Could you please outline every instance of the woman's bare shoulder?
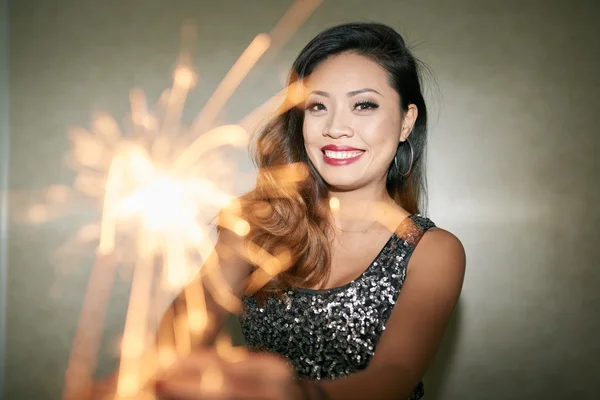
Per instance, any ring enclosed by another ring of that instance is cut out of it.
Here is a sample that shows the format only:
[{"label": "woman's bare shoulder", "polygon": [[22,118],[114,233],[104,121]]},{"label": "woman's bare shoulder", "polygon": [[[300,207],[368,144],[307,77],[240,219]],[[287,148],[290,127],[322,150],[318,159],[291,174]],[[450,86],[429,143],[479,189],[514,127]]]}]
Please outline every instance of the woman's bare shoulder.
[{"label": "woman's bare shoulder", "polygon": [[464,247],[460,239],[453,233],[440,227],[434,226],[426,231],[414,251],[411,261],[421,269],[432,270],[436,270],[438,274],[444,270],[450,273],[463,276],[466,265],[466,255]]}]

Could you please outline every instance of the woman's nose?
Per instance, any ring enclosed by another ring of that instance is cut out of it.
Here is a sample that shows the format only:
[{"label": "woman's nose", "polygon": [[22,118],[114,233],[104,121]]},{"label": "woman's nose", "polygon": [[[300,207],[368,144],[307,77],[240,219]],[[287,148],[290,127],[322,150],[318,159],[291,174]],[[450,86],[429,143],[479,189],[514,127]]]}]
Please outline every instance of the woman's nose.
[{"label": "woman's nose", "polygon": [[351,126],[348,122],[349,118],[338,112],[330,116],[329,123],[325,127],[322,135],[336,139],[342,137],[351,137],[355,134]]}]

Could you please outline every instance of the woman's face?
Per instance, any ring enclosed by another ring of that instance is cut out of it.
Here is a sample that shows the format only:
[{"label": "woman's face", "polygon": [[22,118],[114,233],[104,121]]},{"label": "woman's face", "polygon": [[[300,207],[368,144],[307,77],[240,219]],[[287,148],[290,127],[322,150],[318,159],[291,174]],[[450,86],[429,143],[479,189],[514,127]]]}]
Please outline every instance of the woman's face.
[{"label": "woman's face", "polygon": [[406,140],[416,116],[416,109],[413,105],[409,110],[409,118],[402,118],[399,95],[390,85],[387,72],[377,64],[366,57],[351,53],[344,53],[329,58],[322,62],[305,81],[307,97],[303,128],[305,147],[309,158],[321,176],[333,190],[346,191],[358,189],[374,183],[385,183],[388,168],[393,160],[399,142]]}]

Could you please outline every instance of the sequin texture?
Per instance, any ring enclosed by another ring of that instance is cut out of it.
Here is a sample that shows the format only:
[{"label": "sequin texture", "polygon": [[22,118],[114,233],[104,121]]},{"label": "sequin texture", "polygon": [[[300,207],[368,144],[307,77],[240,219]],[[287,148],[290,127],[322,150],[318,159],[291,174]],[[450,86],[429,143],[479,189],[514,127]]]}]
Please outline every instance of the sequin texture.
[{"label": "sequin texture", "polygon": [[[325,290],[297,289],[287,290],[283,300],[272,296],[260,306],[255,297],[244,297],[240,321],[247,345],[252,350],[273,352],[285,356],[294,367],[298,377],[317,380],[339,378],[366,368],[375,352],[378,342],[397,299],[406,276],[406,268],[411,254],[425,231],[435,225],[427,218],[414,215],[404,221],[390,238],[368,268],[355,280],[343,286]],[[423,395],[423,386],[420,382],[409,399],[420,399]]]}]

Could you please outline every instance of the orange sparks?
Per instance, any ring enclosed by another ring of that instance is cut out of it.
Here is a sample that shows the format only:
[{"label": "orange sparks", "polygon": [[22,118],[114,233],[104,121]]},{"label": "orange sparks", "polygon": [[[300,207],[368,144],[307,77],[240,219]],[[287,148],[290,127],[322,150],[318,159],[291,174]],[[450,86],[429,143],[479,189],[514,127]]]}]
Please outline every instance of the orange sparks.
[{"label": "orange sparks", "polygon": [[[176,316],[172,332],[158,332],[157,342],[150,339],[154,333],[150,321],[156,301],[154,290],[165,290],[167,296],[181,291],[204,269],[212,297],[225,310],[236,312],[242,305],[224,277],[214,248],[211,221],[221,210],[228,209],[218,221],[221,225],[243,238],[250,233],[250,224],[242,218],[234,195],[225,190],[228,183],[211,178],[211,169],[224,170],[233,183],[235,171],[219,167],[230,163],[215,156],[214,162],[207,157],[221,147],[246,148],[253,132],[267,117],[296,106],[305,99],[302,84],[296,83],[285,89],[234,125],[214,126],[221,112],[239,85],[268,50],[273,54],[287,41],[320,4],[320,0],[297,0],[270,33],[257,35],[231,68],[188,130],[179,125],[188,94],[198,84],[198,76],[192,65],[189,49],[184,50],[174,71],[172,85],[158,100],[156,110],[150,110],[145,93],[137,88],[130,93],[131,112],[125,130],[107,113],[95,113],[90,131],[78,127],[68,130],[73,150],[66,160],[77,173],[73,188],[62,185],[52,185],[43,193],[47,203],[32,206],[25,217],[30,222],[41,223],[58,216],[60,207],[67,209],[76,197],[88,199],[101,211],[101,220],[84,224],[67,244],[72,247],[97,241],[96,258],[82,307],[65,378],[63,399],[89,399],[109,295],[118,267],[132,267],[133,280],[120,354],[117,394],[122,397],[137,396],[157,368],[165,368],[191,351],[195,339],[203,335],[212,323],[203,290],[184,290],[187,313]],[[241,255],[258,267],[250,279],[250,286],[256,290],[274,276],[292,266],[292,255],[285,250],[274,255],[249,242]],[[308,175],[307,169],[299,164],[269,171],[281,184],[282,193],[291,190]],[[224,383],[222,372],[215,367],[204,373],[200,386],[208,392],[218,391]],[[223,358],[232,362],[243,359],[246,353],[234,349],[226,339],[217,342],[217,350]],[[187,47],[196,34],[188,24],[182,28],[182,39]],[[157,365],[145,363],[149,350]]]}]

